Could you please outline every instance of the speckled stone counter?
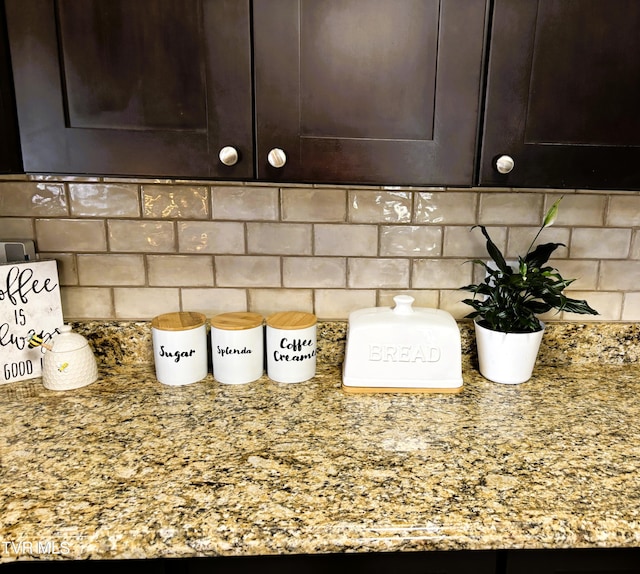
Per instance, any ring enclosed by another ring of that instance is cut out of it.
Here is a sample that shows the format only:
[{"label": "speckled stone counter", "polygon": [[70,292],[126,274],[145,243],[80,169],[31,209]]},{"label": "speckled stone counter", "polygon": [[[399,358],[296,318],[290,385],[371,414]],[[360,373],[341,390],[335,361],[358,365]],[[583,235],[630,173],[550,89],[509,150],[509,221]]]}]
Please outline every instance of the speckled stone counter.
[{"label": "speckled stone counter", "polygon": [[136,331],[146,340],[145,325],[86,327],[100,358],[100,379],[91,386],[68,392],[47,391],[37,379],[0,386],[0,445],[0,562],[29,557],[95,559],[452,549],[624,547],[640,545],[640,366],[634,357],[640,347],[636,325],[553,326],[540,364],[529,382],[513,387],[486,382],[473,367],[471,332],[463,325],[464,391],[457,395],[394,394],[352,395],[341,391],[340,364],[344,346],[344,324],[323,324],[323,356],[316,378],[301,384],[276,384],[265,377],[249,385],[223,386],[211,378],[181,388],[158,384],[146,350],[108,341],[111,328],[130,341]]}]

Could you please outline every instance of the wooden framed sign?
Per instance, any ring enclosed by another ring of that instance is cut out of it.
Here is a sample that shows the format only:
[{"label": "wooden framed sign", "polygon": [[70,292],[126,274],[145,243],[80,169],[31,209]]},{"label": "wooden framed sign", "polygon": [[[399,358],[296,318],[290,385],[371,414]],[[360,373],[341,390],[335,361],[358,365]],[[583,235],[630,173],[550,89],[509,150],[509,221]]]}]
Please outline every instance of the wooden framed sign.
[{"label": "wooden framed sign", "polygon": [[42,354],[40,347],[31,348],[28,343],[35,334],[44,344],[55,335],[64,322],[62,312],[58,274],[56,260],[43,260],[39,261],[13,262],[0,265],[0,384],[41,376]]}]

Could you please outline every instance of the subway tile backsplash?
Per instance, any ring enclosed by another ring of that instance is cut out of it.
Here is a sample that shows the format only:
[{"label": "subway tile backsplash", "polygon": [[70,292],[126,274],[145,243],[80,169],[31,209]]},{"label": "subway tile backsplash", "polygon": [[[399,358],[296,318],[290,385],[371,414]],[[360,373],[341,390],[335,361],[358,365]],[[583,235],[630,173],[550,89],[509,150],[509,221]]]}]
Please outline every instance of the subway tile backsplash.
[{"label": "subway tile backsplash", "polygon": [[545,230],[539,241],[564,242],[551,261],[566,277],[576,278],[571,295],[585,298],[601,313],[597,318],[565,314],[546,318],[573,321],[640,321],[640,193],[584,190],[415,188],[325,186],[131,179],[49,176],[0,176],[0,239],[34,239],[41,257],[58,260],[65,320],[147,320],[160,313],[181,310],[201,311],[209,316],[222,312],[248,310],[266,314],[291,308],[316,313],[320,319],[346,319],[351,310],[392,303],[394,294],[405,293],[416,297],[416,305],[446,309],[459,319],[471,310],[460,301],[469,295],[458,288],[478,278],[470,259],[486,256],[484,240],[474,224],[486,224],[495,242],[511,258],[527,249],[547,208],[560,196],[564,195],[556,225]]}]

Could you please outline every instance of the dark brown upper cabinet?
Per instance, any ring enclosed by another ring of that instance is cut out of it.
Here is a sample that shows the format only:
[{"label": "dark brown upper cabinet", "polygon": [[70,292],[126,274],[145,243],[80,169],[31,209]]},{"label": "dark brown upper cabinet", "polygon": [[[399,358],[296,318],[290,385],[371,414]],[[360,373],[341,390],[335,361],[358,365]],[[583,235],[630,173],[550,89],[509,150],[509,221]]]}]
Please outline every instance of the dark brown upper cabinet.
[{"label": "dark brown upper cabinet", "polygon": [[[253,0],[187,0],[6,0],[25,171],[34,172],[253,179],[273,181],[437,185],[473,185],[488,0]],[[218,153],[225,147],[229,161],[225,166]]]},{"label": "dark brown upper cabinet", "polygon": [[[640,188],[640,3],[636,0],[618,0],[606,2],[599,0],[495,0],[491,35],[480,178],[480,185],[573,188]],[[511,157],[514,165],[509,173],[500,173],[495,164],[502,155]]]},{"label": "dark brown upper cabinet", "polygon": [[4,8],[4,1],[0,0],[0,173],[12,173],[21,171],[21,164],[17,123],[12,83],[12,76]]},{"label": "dark brown upper cabinet", "polygon": [[[250,11],[249,0],[8,0],[6,4],[24,168],[28,172],[81,173],[152,176],[252,178],[254,174],[253,146]],[[226,152],[224,165],[218,154],[224,147]]]},{"label": "dark brown upper cabinet", "polygon": [[338,183],[472,185],[476,143],[487,3],[481,0],[253,0],[257,161],[257,177],[264,180]]}]

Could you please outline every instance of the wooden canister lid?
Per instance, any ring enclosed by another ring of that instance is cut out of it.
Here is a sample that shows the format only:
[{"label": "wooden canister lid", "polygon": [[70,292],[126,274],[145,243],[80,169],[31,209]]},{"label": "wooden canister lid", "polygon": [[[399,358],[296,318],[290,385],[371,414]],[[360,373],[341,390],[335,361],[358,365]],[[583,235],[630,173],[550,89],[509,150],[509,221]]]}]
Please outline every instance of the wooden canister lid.
[{"label": "wooden canister lid", "polygon": [[316,324],[317,320],[316,316],[310,313],[295,311],[289,311],[285,312],[279,312],[272,315],[267,318],[267,325],[273,328],[286,330],[303,329],[310,327]]},{"label": "wooden canister lid", "polygon": [[206,317],[204,314],[196,312],[174,312],[160,315],[152,319],[152,327],[164,331],[180,331],[193,329],[204,325],[206,321]]},{"label": "wooden canister lid", "polygon": [[247,312],[230,312],[214,316],[211,320],[211,326],[223,330],[243,330],[250,329],[261,326],[264,320],[263,316],[257,313]]}]

